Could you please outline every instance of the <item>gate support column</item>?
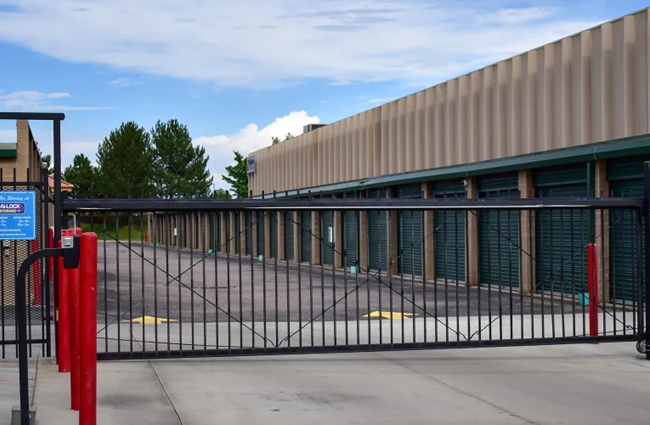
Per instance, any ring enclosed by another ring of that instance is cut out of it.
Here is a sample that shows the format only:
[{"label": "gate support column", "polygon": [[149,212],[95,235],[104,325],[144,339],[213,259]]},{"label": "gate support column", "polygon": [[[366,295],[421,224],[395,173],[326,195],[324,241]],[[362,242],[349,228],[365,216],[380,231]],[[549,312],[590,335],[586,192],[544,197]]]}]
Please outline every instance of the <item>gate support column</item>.
[{"label": "gate support column", "polygon": [[[535,276],[535,266],[533,260],[535,256],[535,239],[534,235],[535,229],[535,219],[534,212],[527,210],[521,210],[521,227],[520,231],[521,245],[521,268],[520,272],[521,276],[520,286],[522,293],[529,293],[533,292]],[[519,189],[521,198],[529,198],[535,196],[533,183],[532,170],[519,170]]]},{"label": "gate support column", "polygon": [[[263,217],[264,226],[263,224],[264,232],[264,236],[263,234],[264,242],[264,250],[263,255],[265,259],[271,258],[271,246],[270,233],[271,227],[270,229],[271,223],[270,217],[271,211],[265,211]],[[276,241],[277,239],[277,233],[276,235]],[[277,243],[276,246],[277,248]],[[277,252],[276,255],[277,257]]]},{"label": "gate support column", "polygon": [[[359,211],[359,223],[357,231],[358,231],[359,249],[359,266],[360,270],[356,271],[359,273],[368,270],[368,244],[367,215],[367,211]],[[358,198],[362,199],[366,198],[366,192],[361,190],[358,194]]]},{"label": "gate support column", "polygon": [[[257,211],[249,213],[251,214],[251,242],[250,240],[251,247],[251,251],[250,253],[253,258],[258,258],[258,256],[262,254],[258,252],[258,245],[257,240],[258,242],[259,222],[259,217]],[[264,215],[261,220],[264,220]]]},{"label": "gate support column", "polygon": [[321,248],[320,215],[321,217],[320,211],[312,211],[311,218],[311,233],[310,238],[312,251],[311,252],[311,261],[312,265],[321,265]]},{"label": "gate support column", "polygon": [[234,212],[228,212],[228,225],[230,229],[228,237],[230,246],[229,251],[231,255],[236,253],[236,238],[240,236],[236,232],[236,223],[237,217]]},{"label": "gate support column", "polygon": [[[643,213],[645,220],[644,237],[645,235],[645,251],[643,254],[643,260],[645,263],[645,279],[639,277],[639,282],[642,286],[640,287],[646,291],[645,298],[645,329],[640,329],[645,340],[646,349],[645,358],[650,360],[650,350],[647,349],[650,336],[650,307],[650,162],[643,163]],[[640,314],[643,314],[643,309],[639,309]],[[639,293],[644,293],[640,289]],[[641,272],[637,275],[641,276]]]},{"label": "gate support column", "polygon": [[218,242],[219,244],[218,250],[221,252],[226,252],[227,248],[227,234],[226,230],[229,225],[228,216],[228,212],[220,212],[219,215],[220,225],[220,229],[221,229]]},{"label": "gate support column", "polygon": [[277,242],[277,253],[276,253],[278,261],[286,261],[285,250],[285,211],[277,211],[277,230],[276,234]]},{"label": "gate support column", "polygon": [[[335,244],[335,249],[337,249],[333,252],[334,258],[334,266],[337,270],[345,267],[345,264],[343,262],[343,253],[345,249],[343,242],[343,235],[344,231],[342,225],[342,211],[334,211],[333,230],[333,240]],[[342,198],[341,194],[336,194],[332,196],[335,198]]]},{"label": "gate support column", "polygon": [[[471,286],[479,286],[479,272],[478,249],[478,210],[466,212],[467,228],[467,234],[468,242],[466,245],[466,260],[467,264],[466,271],[465,282]],[[466,179],[467,183],[466,196],[471,199],[478,198],[477,182],[477,177],[469,177]]]},{"label": "gate support column", "polygon": [[[399,270],[398,265],[400,261],[399,256],[399,245],[398,241],[399,229],[399,211],[388,211],[388,222],[387,229],[388,233],[387,238],[388,242],[387,253],[388,256],[387,261],[387,269],[386,273],[389,275],[399,275]],[[396,198],[397,187],[390,187],[386,189],[387,198]]]},{"label": "gate support column", "polygon": [[[609,210],[595,210],[594,233],[596,237],[595,242],[598,247],[598,262],[599,266],[598,275],[598,299],[608,303],[610,293],[609,289],[610,275],[610,228],[609,230],[610,215]],[[599,160],[595,162],[595,197],[601,197],[605,198],[609,197],[609,183],[607,179],[606,166],[606,160]]]},{"label": "gate support column", "polygon": [[239,225],[240,230],[240,234],[238,236],[240,239],[240,250],[237,254],[241,253],[242,257],[245,256],[246,250],[246,236],[247,232],[246,219],[247,211],[241,211],[239,215],[240,227]]},{"label": "gate support column", "polygon": [[[428,281],[435,281],[434,250],[435,231],[434,210],[429,210],[423,212],[424,220],[424,255],[426,260],[425,263],[425,274]],[[423,199],[428,199],[432,198],[433,188],[433,184],[430,182],[424,182],[422,185]]]},{"label": "gate support column", "polygon": [[291,223],[293,231],[294,249],[294,260],[296,264],[300,264],[302,261],[302,246],[300,226],[302,225],[302,218],[299,210],[293,212],[293,223]]}]

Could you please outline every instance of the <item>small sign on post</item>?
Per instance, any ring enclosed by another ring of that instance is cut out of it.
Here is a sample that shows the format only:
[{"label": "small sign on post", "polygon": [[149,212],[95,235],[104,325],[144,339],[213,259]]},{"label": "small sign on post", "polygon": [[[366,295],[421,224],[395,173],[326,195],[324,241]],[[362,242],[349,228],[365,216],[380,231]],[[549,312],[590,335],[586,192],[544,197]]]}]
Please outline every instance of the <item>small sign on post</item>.
[{"label": "small sign on post", "polygon": [[36,240],[36,196],[34,191],[0,191],[0,240]]}]

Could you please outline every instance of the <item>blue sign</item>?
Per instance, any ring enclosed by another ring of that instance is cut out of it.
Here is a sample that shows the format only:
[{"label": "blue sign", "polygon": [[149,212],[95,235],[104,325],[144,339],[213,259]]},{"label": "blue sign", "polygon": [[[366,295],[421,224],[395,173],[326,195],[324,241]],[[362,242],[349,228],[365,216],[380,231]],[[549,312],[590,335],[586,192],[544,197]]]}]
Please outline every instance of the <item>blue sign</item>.
[{"label": "blue sign", "polygon": [[32,240],[36,239],[36,195],[34,191],[0,191],[0,240]]},{"label": "blue sign", "polygon": [[247,168],[248,174],[251,174],[255,172],[255,157],[253,156],[251,156],[247,158]]}]

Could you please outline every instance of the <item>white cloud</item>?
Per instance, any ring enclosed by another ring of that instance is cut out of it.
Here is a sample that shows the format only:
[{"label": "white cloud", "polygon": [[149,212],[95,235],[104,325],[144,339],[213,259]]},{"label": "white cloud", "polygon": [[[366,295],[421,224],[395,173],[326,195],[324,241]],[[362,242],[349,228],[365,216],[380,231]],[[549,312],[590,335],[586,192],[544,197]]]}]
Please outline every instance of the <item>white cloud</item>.
[{"label": "white cloud", "polygon": [[[123,70],[215,83],[225,86],[261,87],[300,83],[310,78],[325,78],[336,84],[364,81],[400,80],[408,83],[428,85],[544,44],[601,22],[595,18],[583,18],[572,9],[573,3],[563,7],[534,7],[498,8],[498,2],[443,0],[435,2],[416,0],[254,0],[240,1],[212,0],[114,0],[110,2],[83,0],[1,0],[7,7],[0,14],[0,40],[21,45],[40,53],[69,61],[104,65]],[[596,9],[584,9],[594,16]]]},{"label": "white cloud", "polygon": [[140,84],[140,82],[130,78],[119,78],[110,81],[106,84],[116,87],[128,87]]},{"label": "white cloud", "polygon": [[208,155],[210,156],[209,167],[214,179],[216,187],[228,189],[228,185],[220,178],[226,166],[233,164],[233,151],[237,150],[245,156],[252,152],[270,145],[272,137],[283,139],[286,134],[301,135],[305,125],[320,123],[320,118],[316,116],[311,116],[305,111],[296,111],[275,119],[271,124],[261,128],[255,123],[251,123],[235,133],[230,135],[205,136],[194,139],[194,143],[204,146]]},{"label": "white cloud", "polygon": [[380,98],[376,99],[371,99],[366,102],[369,103],[374,104],[381,103],[385,103],[389,101],[388,99]]},{"label": "white cloud", "polygon": [[19,91],[6,94],[0,94],[0,109],[22,111],[68,111],[99,110],[107,108],[82,106],[69,106],[52,103],[54,99],[62,99],[70,97],[70,94],[57,92],[51,93],[45,93],[34,91]]}]

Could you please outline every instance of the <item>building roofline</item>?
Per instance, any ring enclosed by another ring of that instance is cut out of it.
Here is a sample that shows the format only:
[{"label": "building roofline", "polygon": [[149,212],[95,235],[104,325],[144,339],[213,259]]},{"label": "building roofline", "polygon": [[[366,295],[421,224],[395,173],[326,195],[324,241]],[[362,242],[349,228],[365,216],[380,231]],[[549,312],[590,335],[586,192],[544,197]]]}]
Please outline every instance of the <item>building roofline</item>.
[{"label": "building roofline", "polygon": [[[279,197],[292,197],[309,193],[315,194],[340,192],[361,190],[428,181],[436,181],[513,171],[525,169],[538,168],[629,156],[637,155],[650,154],[650,134],[644,135],[546,151],[452,166],[442,167],[361,179],[333,184],[279,192],[274,196]],[[265,194],[266,198],[273,194]],[[253,198],[263,198],[259,195]]]}]

